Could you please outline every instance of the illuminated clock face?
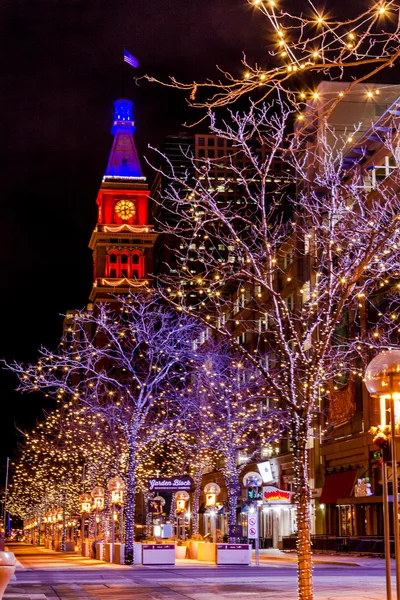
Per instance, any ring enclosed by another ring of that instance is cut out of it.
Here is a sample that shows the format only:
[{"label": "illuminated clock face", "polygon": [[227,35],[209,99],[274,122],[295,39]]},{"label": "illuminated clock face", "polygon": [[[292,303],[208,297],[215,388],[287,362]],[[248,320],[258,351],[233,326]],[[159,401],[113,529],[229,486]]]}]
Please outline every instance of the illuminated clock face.
[{"label": "illuminated clock face", "polygon": [[115,205],[115,213],[123,220],[128,220],[136,214],[136,210],[135,205],[132,201],[128,200],[119,200]]}]

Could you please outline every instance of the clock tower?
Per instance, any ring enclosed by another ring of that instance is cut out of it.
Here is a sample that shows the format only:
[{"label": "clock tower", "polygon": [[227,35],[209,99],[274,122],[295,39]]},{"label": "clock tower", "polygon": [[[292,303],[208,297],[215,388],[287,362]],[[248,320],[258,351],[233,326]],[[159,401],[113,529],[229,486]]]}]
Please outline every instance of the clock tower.
[{"label": "clock tower", "polygon": [[153,231],[153,226],[148,224],[148,200],[149,192],[146,179],[143,175],[134,139],[135,125],[132,118],[132,101],[121,99],[114,102],[114,119],[111,132],[114,138],[107,166],[97,198],[98,211],[97,224],[92,234],[89,245],[93,252],[94,272],[93,286],[90,296],[91,302],[112,301],[116,294],[126,293],[130,290],[137,290],[151,283],[149,275],[153,268],[153,248],[157,235]]}]

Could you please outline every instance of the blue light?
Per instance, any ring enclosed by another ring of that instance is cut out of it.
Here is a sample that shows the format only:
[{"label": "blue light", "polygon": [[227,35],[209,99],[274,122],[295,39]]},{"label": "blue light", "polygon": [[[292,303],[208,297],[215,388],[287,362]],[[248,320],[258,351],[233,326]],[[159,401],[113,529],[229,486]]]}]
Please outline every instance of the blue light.
[{"label": "blue light", "polygon": [[143,176],[140,163],[133,136],[135,129],[132,110],[133,108],[133,102],[126,99],[119,99],[114,102],[114,120],[111,132],[114,136],[114,140],[105,175],[117,178],[120,177],[128,178],[133,177],[138,178]]},{"label": "blue light", "polygon": [[133,102],[129,100],[125,99],[119,99],[114,102],[114,119],[112,128],[111,132],[114,136],[118,130],[124,129],[124,130],[128,129],[132,130],[132,134],[135,130],[133,119]]}]

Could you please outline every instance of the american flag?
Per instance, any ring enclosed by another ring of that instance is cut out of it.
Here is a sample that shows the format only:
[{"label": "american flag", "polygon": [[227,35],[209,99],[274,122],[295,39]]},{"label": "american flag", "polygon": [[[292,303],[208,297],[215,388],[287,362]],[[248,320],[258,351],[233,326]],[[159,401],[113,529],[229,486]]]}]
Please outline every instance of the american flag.
[{"label": "american flag", "polygon": [[124,50],[124,62],[128,63],[131,66],[135,68],[138,68],[138,60],[125,49]]}]

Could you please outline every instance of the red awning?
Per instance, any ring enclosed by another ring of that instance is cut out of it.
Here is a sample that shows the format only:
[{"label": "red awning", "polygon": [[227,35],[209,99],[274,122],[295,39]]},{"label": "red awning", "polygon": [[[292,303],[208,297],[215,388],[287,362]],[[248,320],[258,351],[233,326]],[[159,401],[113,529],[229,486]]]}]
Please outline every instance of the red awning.
[{"label": "red awning", "polygon": [[321,504],[326,504],[335,503],[340,498],[347,498],[351,496],[357,473],[357,469],[350,470],[331,473],[325,476],[325,480],[320,499],[319,498]]}]

